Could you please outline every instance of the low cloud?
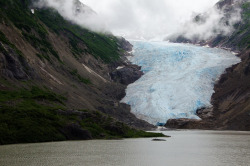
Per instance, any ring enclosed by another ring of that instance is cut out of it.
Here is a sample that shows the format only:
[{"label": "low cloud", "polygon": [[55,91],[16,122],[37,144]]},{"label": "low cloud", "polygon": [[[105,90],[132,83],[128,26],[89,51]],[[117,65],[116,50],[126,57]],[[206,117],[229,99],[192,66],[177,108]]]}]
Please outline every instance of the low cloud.
[{"label": "low cloud", "polygon": [[47,7],[56,9],[59,13],[61,15],[66,19],[86,28],[90,29],[94,31],[103,32],[109,32],[109,30],[104,20],[94,11],[89,7],[81,3],[80,1],[76,0],[38,0],[34,5],[39,8]]},{"label": "low cloud", "polygon": [[241,19],[241,10],[239,6],[239,3],[231,4],[233,5],[228,5],[221,8],[214,6],[204,13],[194,15],[191,20],[183,24],[182,28],[178,29],[176,33],[174,33],[167,37],[167,39],[175,38],[179,35],[186,38],[186,39],[195,40],[207,40],[218,35],[222,35],[227,36],[231,34],[234,30],[234,25],[240,21]]},{"label": "low cloud", "polygon": [[[155,1],[149,0],[80,0],[84,5],[79,5],[77,0],[39,0],[36,6],[43,7],[51,7],[56,9],[63,17],[89,29],[100,32],[111,32],[115,35],[122,36],[128,39],[162,40],[167,37],[173,36],[173,34],[183,34],[188,38],[192,38],[197,37],[201,39],[206,39],[217,33],[227,34],[231,32],[234,24],[236,22],[240,19],[240,11],[235,11],[230,20],[225,24],[220,21],[224,18],[224,13],[213,7],[218,0],[160,0]],[[190,21],[190,18],[194,17],[198,13],[204,13],[205,22],[201,23]]]}]

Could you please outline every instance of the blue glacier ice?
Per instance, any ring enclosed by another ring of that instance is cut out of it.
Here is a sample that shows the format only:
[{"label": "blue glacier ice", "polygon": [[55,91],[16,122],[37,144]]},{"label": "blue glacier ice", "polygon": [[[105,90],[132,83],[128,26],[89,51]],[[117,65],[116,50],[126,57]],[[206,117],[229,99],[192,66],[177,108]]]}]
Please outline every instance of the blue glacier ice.
[{"label": "blue glacier ice", "polygon": [[213,93],[214,84],[227,67],[240,62],[240,59],[233,55],[231,52],[215,48],[209,48],[185,44],[177,44],[165,42],[130,41],[134,46],[133,52],[134,56],[129,60],[133,63],[142,66],[142,70],[144,74],[139,80],[134,83],[129,85],[126,91],[126,96],[120,101],[131,105],[131,112],[141,119],[145,120],[154,125],[158,122],[165,123],[168,119],[175,118],[182,118],[199,119],[195,112],[198,108],[211,106],[210,100]]}]

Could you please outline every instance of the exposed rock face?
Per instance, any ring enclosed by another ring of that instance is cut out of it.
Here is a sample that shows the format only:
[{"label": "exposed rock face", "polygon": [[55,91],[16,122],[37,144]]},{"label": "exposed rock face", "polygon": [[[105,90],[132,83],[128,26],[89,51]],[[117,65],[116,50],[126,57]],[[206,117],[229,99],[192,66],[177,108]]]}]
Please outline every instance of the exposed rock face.
[{"label": "exposed rock face", "polygon": [[31,68],[26,61],[22,56],[17,54],[15,50],[7,45],[3,44],[0,41],[0,44],[3,52],[2,56],[0,53],[1,64],[2,68],[1,70],[2,74],[10,78],[14,78],[19,80],[26,79],[27,79],[34,76],[34,74]]},{"label": "exposed rock face", "polygon": [[213,112],[213,108],[201,108],[203,109],[198,109],[196,112],[198,116],[202,119],[212,119],[214,117]]},{"label": "exposed rock face", "polygon": [[75,11],[75,16],[82,15],[80,14],[95,15],[96,13],[96,12],[86,5],[82,3],[78,0],[74,0],[73,3],[74,4],[73,7],[73,11]]},{"label": "exposed rock face", "polygon": [[224,1],[219,1],[216,5],[217,7],[221,9],[225,6],[228,5],[232,5],[234,2],[234,0],[222,0]]},{"label": "exposed rock face", "polygon": [[250,118],[249,114],[250,110],[250,75],[249,71],[250,61],[250,49],[244,53],[240,54],[242,59],[242,62],[228,69],[226,73],[222,75],[220,80],[218,84],[216,84],[214,88],[215,92],[212,97],[213,111],[214,116],[216,119],[217,126],[219,126],[225,129],[240,130],[250,130]]},{"label": "exposed rock face", "polygon": [[114,71],[111,73],[110,74],[110,75],[112,79],[113,80],[117,82],[120,82],[122,84],[127,85],[132,83],[139,79],[143,74],[143,72],[139,70],[142,68],[136,65],[128,64],[130,65],[123,66],[123,67],[119,69],[119,68]]},{"label": "exposed rock face", "polygon": [[[143,120],[137,119],[134,114],[133,115],[130,111],[131,109],[129,105],[122,103],[121,103],[118,101],[107,101],[106,103],[102,103],[104,104],[97,109],[104,113],[110,115],[120,121],[133,127],[145,130],[150,130],[156,127],[152,125]],[[123,98],[125,95],[125,89],[124,91],[124,95]]]},{"label": "exposed rock face", "polygon": [[178,43],[192,43],[192,40],[188,39],[181,35],[179,36],[172,36],[170,39],[171,42]]},{"label": "exposed rock face", "polygon": [[189,128],[197,128],[200,123],[201,120],[189,119],[181,118],[183,119],[169,119],[165,125],[165,127],[170,128],[184,129]]},{"label": "exposed rock face", "polygon": [[120,37],[119,39],[118,37],[120,47],[124,49],[126,51],[132,51],[133,45],[131,44],[126,40],[122,37]]}]

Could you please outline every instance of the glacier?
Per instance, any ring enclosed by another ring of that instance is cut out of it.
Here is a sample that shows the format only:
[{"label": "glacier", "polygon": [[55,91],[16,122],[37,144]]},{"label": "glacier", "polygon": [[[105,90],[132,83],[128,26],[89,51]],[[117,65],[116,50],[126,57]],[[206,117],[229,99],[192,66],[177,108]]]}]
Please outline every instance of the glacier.
[{"label": "glacier", "polygon": [[169,119],[177,119],[181,118],[200,119],[196,114],[196,110],[203,107],[211,107],[210,99],[214,91],[213,88],[215,83],[227,68],[240,62],[240,59],[228,51],[216,48],[210,48],[192,45],[190,44],[180,44],[164,42],[134,41],[130,41],[133,45],[133,55],[130,59],[131,63],[141,66],[144,74],[141,78],[134,83],[129,85],[126,90],[126,96],[120,101],[129,104],[131,107],[131,111],[137,118],[145,120],[150,123],[155,125],[157,122],[164,123]]}]

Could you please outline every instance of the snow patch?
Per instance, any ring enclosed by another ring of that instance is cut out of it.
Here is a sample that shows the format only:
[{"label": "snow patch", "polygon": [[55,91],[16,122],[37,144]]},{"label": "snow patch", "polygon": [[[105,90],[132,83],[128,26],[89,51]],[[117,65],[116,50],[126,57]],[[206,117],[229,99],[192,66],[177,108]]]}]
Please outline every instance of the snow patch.
[{"label": "snow patch", "polygon": [[88,67],[86,65],[82,64],[87,71],[92,74],[99,78],[105,82],[107,82],[107,80],[92,70]]},{"label": "snow patch", "polygon": [[118,70],[119,70],[125,67],[126,66],[119,66],[115,69]]},{"label": "snow patch", "polygon": [[49,73],[44,69],[41,67],[40,67],[42,71],[43,71],[53,79],[51,80],[53,80],[58,83],[58,84],[63,85],[56,77]]},{"label": "snow patch", "polygon": [[35,14],[35,9],[31,9],[31,13],[34,14]]},{"label": "snow patch", "polygon": [[208,44],[202,47],[209,48],[210,48],[210,47]]}]

